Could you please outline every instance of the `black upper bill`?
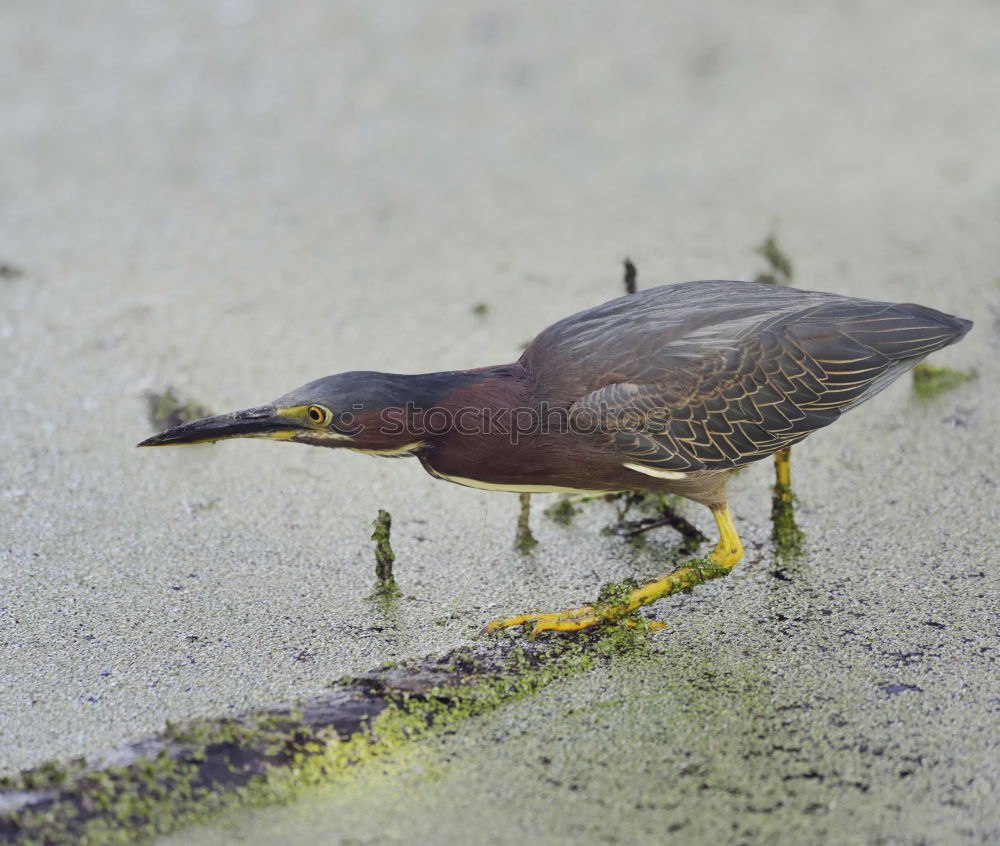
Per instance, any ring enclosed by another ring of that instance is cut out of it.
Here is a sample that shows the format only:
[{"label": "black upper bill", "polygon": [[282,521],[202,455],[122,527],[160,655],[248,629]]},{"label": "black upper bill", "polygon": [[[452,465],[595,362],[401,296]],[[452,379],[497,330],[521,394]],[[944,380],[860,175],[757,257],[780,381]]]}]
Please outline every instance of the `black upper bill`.
[{"label": "black upper bill", "polygon": [[278,416],[274,405],[267,405],[202,419],[168,429],[141,442],[137,446],[146,447],[202,443],[237,437],[265,437],[281,431],[287,431],[298,428],[286,418]]}]

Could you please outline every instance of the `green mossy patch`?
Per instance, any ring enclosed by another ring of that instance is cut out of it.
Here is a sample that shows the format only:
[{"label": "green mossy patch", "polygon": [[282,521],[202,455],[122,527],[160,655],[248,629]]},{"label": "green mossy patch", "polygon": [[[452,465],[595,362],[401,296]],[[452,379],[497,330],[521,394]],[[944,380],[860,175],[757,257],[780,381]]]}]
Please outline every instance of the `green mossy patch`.
[{"label": "green mossy patch", "polygon": [[931,399],[941,393],[952,389],[966,382],[977,378],[978,374],[975,370],[969,371],[963,371],[940,367],[921,362],[912,369],[912,385],[914,393],[921,399]]},{"label": "green mossy patch", "polygon": [[530,513],[531,493],[520,493],[519,498],[519,513],[514,546],[517,551],[522,554],[530,553],[539,543],[530,529]]},{"label": "green mossy patch", "polygon": [[4,262],[5,263],[0,263],[0,279],[5,280],[13,280],[21,277],[24,275],[24,271],[15,265]]},{"label": "green mossy patch", "polygon": [[791,285],[794,275],[792,261],[786,252],[779,247],[776,236],[773,231],[755,251],[767,261],[768,269],[754,277],[754,282],[782,285]]},{"label": "green mossy patch", "polygon": [[375,541],[376,583],[369,599],[393,599],[400,597],[401,591],[394,580],[393,568],[395,556],[390,543],[391,525],[391,514],[381,508],[373,524],[374,529],[371,539]]},{"label": "green mossy patch", "polygon": [[65,764],[48,763],[11,778],[0,779],[0,840],[11,843],[78,844],[133,843],[209,818],[228,806],[289,801],[304,787],[349,777],[354,767],[400,750],[420,735],[445,730],[463,720],[531,694],[555,680],[587,670],[601,658],[643,648],[644,640],[631,631],[614,627],[533,644],[511,636],[458,649],[442,657],[385,667],[335,684],[328,694],[298,704],[236,718],[197,721],[167,728],[162,734],[114,753],[113,764],[91,765],[82,759]]},{"label": "green mossy patch", "polygon": [[620,582],[610,582],[603,585],[599,592],[597,602],[597,606],[619,606],[627,603],[633,591],[637,589],[640,585],[638,581],[632,578],[628,578]]},{"label": "green mossy patch", "polygon": [[179,397],[172,387],[168,387],[161,392],[152,391],[146,392],[147,412],[149,421],[154,426],[160,429],[168,429],[212,415],[207,408],[192,400],[185,400]]},{"label": "green mossy patch", "polygon": [[567,526],[571,523],[574,516],[582,510],[574,504],[573,498],[569,497],[561,497],[556,503],[545,509],[544,514],[550,519],[560,525]]},{"label": "green mossy patch", "polygon": [[801,554],[806,535],[797,525],[794,514],[794,503],[797,498],[788,486],[776,484],[772,498],[772,509],[771,513],[772,527],[771,537],[775,546],[775,550],[779,557],[793,557]]}]

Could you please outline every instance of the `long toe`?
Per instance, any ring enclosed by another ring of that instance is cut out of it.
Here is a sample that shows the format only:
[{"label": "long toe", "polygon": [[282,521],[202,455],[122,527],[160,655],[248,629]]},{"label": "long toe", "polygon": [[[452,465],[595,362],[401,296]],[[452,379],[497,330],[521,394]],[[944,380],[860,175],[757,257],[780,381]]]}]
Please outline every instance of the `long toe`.
[{"label": "long toe", "polygon": [[555,612],[536,612],[526,613],[515,617],[495,619],[485,624],[478,634],[488,634],[502,628],[519,626],[528,622],[534,622],[564,620],[569,620],[586,617],[595,610],[590,606],[579,607]]}]

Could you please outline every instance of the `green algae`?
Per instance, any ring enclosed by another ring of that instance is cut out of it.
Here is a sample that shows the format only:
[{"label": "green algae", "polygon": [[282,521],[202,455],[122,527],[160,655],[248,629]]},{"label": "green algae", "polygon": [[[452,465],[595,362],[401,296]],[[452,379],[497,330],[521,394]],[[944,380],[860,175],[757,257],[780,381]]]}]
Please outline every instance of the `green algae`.
[{"label": "green algae", "polygon": [[789,256],[778,244],[776,236],[772,231],[756,249],[757,253],[765,259],[768,265],[768,270],[762,272],[754,277],[754,282],[782,285],[790,285],[793,280],[793,265]]},{"label": "green algae", "polygon": [[946,391],[951,390],[968,381],[978,378],[978,374],[976,370],[963,371],[931,365],[921,361],[912,369],[912,387],[915,394],[922,399],[930,399]]},{"label": "green algae", "polygon": [[788,487],[776,482],[772,499],[771,519],[772,523],[771,539],[775,546],[775,550],[779,557],[793,557],[801,554],[806,535],[798,526],[794,514],[794,504],[798,497]]},{"label": "green algae", "polygon": [[520,493],[519,498],[519,512],[514,546],[519,553],[526,554],[532,551],[539,543],[530,529],[530,507],[531,497],[530,493]]},{"label": "green algae", "polygon": [[24,271],[15,265],[4,262],[0,264],[0,279],[9,280],[13,280],[21,277],[24,275]]},{"label": "green algae", "polygon": [[531,694],[552,682],[590,669],[595,661],[644,649],[644,640],[631,630],[613,628],[532,645],[510,637],[459,649],[439,658],[385,666],[369,674],[336,683],[327,696],[271,711],[218,720],[204,719],[167,727],[160,736],[134,745],[113,756],[122,763],[94,767],[82,759],[63,764],[50,762],[0,782],[0,840],[13,843],[78,844],[135,843],[215,816],[229,806],[278,804],[292,800],[305,788],[351,778],[359,766],[412,747],[412,741]]},{"label": "green algae", "polygon": [[778,556],[782,558],[791,558],[801,554],[806,534],[799,528],[795,519],[795,503],[798,497],[792,490],[789,478],[783,478],[779,468],[785,461],[786,474],[790,474],[790,462],[791,448],[786,448],[775,455],[776,469],[776,477],[772,493],[771,521],[772,525],[771,538]]},{"label": "green algae", "polygon": [[[615,521],[602,529],[603,534],[624,536],[637,545],[642,543],[641,535],[654,528],[669,526],[681,534],[680,550],[685,553],[693,552],[708,539],[693,524],[678,513],[678,509],[684,500],[679,496],[646,489],[602,494],[564,496],[544,511],[545,515],[559,525],[568,526],[576,515],[582,511],[581,505],[597,500],[616,504],[617,514]],[[637,512],[639,516],[634,519],[625,519],[631,514]]]},{"label": "green algae", "polygon": [[552,505],[545,509],[544,514],[555,523],[562,526],[568,526],[572,521],[574,516],[582,510],[574,504],[574,499],[571,497],[561,497]]},{"label": "green algae", "polygon": [[598,493],[594,494],[578,494],[561,496],[556,503],[545,509],[544,513],[548,518],[561,525],[566,526],[570,524],[575,515],[582,512],[581,505],[598,500],[605,502],[611,502],[623,495],[619,493]]},{"label": "green algae", "polygon": [[657,512],[668,503],[667,495],[655,491],[643,490],[633,490],[609,494],[604,497],[607,501],[614,502],[618,510],[617,521],[622,522],[631,511],[635,510],[649,514]]},{"label": "green algae", "polygon": [[192,400],[187,400],[180,398],[171,386],[160,392],[152,391],[146,392],[147,412],[148,418],[151,424],[160,429],[168,429],[206,417],[211,416],[211,412],[204,406]]},{"label": "green algae", "polygon": [[[668,525],[682,536],[680,548],[683,553],[691,553],[707,540],[704,534],[677,511],[683,501],[682,497],[657,491],[638,490],[612,494],[606,498],[618,502],[618,516],[615,523],[605,528],[604,533],[623,536],[635,543],[641,543],[640,535],[652,529]],[[633,510],[642,515],[637,519],[625,519]]]},{"label": "green algae", "polygon": [[381,508],[373,524],[374,530],[371,538],[375,543],[375,565],[376,583],[369,599],[393,599],[399,597],[401,593],[393,574],[393,567],[396,556],[392,549],[390,540],[391,528],[391,514]]},{"label": "green algae", "polygon": [[640,585],[638,581],[632,578],[628,578],[619,582],[610,582],[603,585],[599,592],[596,605],[599,607],[604,606],[611,606],[622,605],[627,603],[633,591],[637,589]]}]

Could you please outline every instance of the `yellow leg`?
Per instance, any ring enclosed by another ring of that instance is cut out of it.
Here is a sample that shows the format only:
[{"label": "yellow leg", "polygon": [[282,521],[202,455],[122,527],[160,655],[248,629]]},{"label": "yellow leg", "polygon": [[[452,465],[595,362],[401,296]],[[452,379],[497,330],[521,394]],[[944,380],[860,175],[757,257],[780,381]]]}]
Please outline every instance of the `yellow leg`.
[{"label": "yellow leg", "polygon": [[[527,622],[535,622],[531,638],[545,630],[576,631],[605,622],[615,622],[641,607],[671,594],[691,588],[708,580],[726,575],[743,557],[743,548],[727,504],[711,508],[720,534],[718,543],[706,561],[693,561],[658,580],[646,584],[630,592],[620,604],[601,603],[548,613],[530,613],[489,622],[481,632],[488,633],[504,627],[518,626]],[[633,620],[623,620],[623,624],[635,627],[640,625]],[[664,624],[652,623],[651,628],[661,628]]]},{"label": "yellow leg", "polygon": [[780,492],[781,497],[785,501],[791,501],[790,478],[790,459],[791,449],[787,447],[775,453],[776,493]]}]

